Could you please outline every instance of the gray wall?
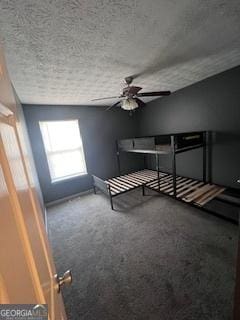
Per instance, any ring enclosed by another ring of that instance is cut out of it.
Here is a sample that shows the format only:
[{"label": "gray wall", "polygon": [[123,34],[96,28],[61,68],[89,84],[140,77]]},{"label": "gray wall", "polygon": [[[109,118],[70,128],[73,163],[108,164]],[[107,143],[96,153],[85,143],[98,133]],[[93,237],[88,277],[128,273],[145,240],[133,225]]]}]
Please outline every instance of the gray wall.
[{"label": "gray wall", "polygon": [[[202,81],[173,93],[171,96],[158,99],[150,103],[136,115],[139,125],[139,135],[151,135],[165,133],[190,131],[205,130],[212,130],[216,133],[214,134],[213,155],[213,182],[236,188],[240,188],[236,181],[240,176],[240,70],[240,66]],[[177,156],[177,171],[181,174],[192,177],[201,178],[202,158],[200,149],[183,154]],[[171,165],[167,159],[162,158],[162,165]]]},{"label": "gray wall", "polygon": [[[131,137],[135,135],[137,130],[136,121],[135,117],[130,117],[128,113],[118,109],[106,112],[103,107],[61,106],[24,105],[24,112],[35,161],[43,196],[46,203],[71,195],[84,191],[92,187],[91,173],[105,179],[117,174],[117,168],[115,142],[116,139]],[[84,148],[88,173],[88,176],[78,177],[56,183],[51,183],[45,152],[39,126],[39,121],[58,120],[66,120],[68,119],[79,119],[80,127]],[[125,172],[141,168],[143,162],[139,156],[133,155],[123,155],[122,158],[123,169]]]}]

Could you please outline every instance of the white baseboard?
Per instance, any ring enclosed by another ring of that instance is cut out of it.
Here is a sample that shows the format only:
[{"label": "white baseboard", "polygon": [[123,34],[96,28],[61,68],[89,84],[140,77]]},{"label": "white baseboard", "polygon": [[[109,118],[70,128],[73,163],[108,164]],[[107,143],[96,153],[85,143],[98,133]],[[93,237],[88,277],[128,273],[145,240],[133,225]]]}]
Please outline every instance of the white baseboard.
[{"label": "white baseboard", "polygon": [[65,202],[78,197],[81,196],[92,193],[93,191],[93,189],[91,189],[78,193],[74,194],[63,198],[52,201],[45,204],[46,208],[48,208],[55,205]]}]

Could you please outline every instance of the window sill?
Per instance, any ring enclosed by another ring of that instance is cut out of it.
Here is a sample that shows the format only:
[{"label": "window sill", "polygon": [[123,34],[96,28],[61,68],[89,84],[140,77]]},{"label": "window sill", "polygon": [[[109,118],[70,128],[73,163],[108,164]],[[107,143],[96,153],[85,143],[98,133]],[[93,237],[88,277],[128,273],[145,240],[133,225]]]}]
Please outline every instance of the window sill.
[{"label": "window sill", "polygon": [[69,181],[79,178],[84,177],[88,175],[88,173],[81,173],[83,174],[79,174],[66,177],[61,178],[54,180],[51,181],[51,184],[56,184]]}]

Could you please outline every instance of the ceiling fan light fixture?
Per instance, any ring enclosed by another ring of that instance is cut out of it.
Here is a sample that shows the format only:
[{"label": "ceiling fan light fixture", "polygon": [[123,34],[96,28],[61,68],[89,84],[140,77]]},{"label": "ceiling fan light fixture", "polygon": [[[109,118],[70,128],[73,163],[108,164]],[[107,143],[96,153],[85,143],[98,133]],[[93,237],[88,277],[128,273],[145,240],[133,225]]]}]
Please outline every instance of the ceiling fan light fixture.
[{"label": "ceiling fan light fixture", "polygon": [[128,99],[124,99],[121,103],[121,108],[128,111],[131,111],[139,107],[138,104],[135,99],[131,98],[126,98]]}]

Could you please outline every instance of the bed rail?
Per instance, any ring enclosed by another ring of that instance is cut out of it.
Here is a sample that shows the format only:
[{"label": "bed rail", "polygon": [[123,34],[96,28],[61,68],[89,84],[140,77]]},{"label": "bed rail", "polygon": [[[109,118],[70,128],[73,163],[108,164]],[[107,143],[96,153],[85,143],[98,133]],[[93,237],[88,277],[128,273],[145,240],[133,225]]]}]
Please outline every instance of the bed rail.
[{"label": "bed rail", "polygon": [[107,183],[105,181],[94,175],[92,175],[93,181],[94,193],[96,193],[96,188],[100,189],[102,192],[108,195],[109,195],[109,187]]},{"label": "bed rail", "polygon": [[96,193],[96,188],[98,188],[100,190],[109,197],[110,202],[111,206],[111,209],[114,210],[113,203],[112,195],[111,191],[111,187],[110,184],[98,177],[94,175],[92,175],[93,181],[93,187],[95,195]]}]

